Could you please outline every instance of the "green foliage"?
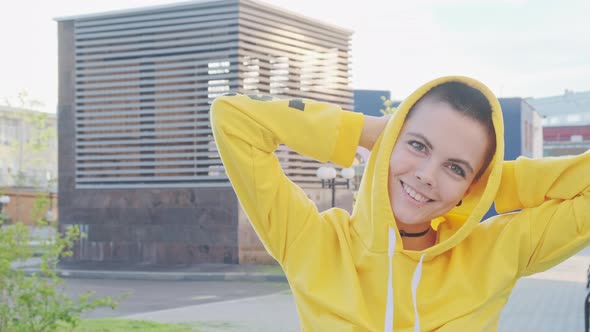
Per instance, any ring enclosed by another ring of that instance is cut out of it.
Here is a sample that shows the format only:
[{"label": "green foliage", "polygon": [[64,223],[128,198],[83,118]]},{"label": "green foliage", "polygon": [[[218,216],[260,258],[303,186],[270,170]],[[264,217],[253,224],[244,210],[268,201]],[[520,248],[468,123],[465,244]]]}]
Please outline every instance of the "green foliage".
[{"label": "green foliage", "polygon": [[381,109],[380,112],[384,115],[389,115],[393,114],[396,110],[397,109],[396,107],[392,107],[393,103],[394,102],[389,99],[388,100],[385,96],[381,96],[381,99],[383,102],[384,109]]},{"label": "green foliage", "polygon": [[[74,328],[64,325],[60,325],[57,332],[135,332],[202,332],[205,331],[199,328],[201,324],[181,323],[169,324],[137,320],[115,319],[92,319],[82,321],[81,324]],[[229,325],[219,325],[217,326],[225,327]]]},{"label": "green foliage", "polygon": [[23,90],[14,98],[4,98],[4,104],[11,107],[15,107],[15,111],[13,115],[25,123],[26,130],[19,129],[19,133],[20,137],[27,138],[22,140],[14,138],[10,141],[10,155],[5,157],[16,162],[15,168],[11,176],[16,187],[21,187],[25,186],[36,187],[46,179],[43,175],[43,179],[27,174],[26,170],[43,169],[40,165],[45,165],[47,162],[56,163],[56,154],[50,153],[51,144],[57,141],[57,131],[49,119],[49,114],[33,110],[44,105],[37,100],[30,97],[27,91]]},{"label": "green foliage", "polygon": [[5,97],[3,99],[3,104],[10,107],[15,107],[31,109],[37,109],[44,106],[44,103],[39,100],[34,98],[30,96],[27,90],[23,89],[17,93],[17,96]]},{"label": "green foliage", "polygon": [[[12,174],[16,187],[31,186],[39,189],[44,180],[48,180],[46,191],[38,195],[35,204],[30,212],[33,220],[37,222],[37,226],[56,234],[47,238],[34,238],[27,226],[17,221],[9,225],[5,215],[0,212],[0,332],[49,332],[66,329],[71,330],[80,324],[82,314],[99,307],[116,307],[117,301],[109,297],[96,297],[93,292],[84,293],[73,299],[65,295],[63,282],[58,274],[57,265],[60,258],[72,256],[71,249],[75,241],[84,236],[76,225],[65,229],[63,233],[57,232],[57,221],[47,221],[45,217],[50,204],[49,196],[51,185],[55,183],[55,179],[36,179],[26,174],[25,169],[38,169],[36,166],[57,161],[47,159],[46,152],[57,137],[55,128],[49,123],[47,114],[27,111],[40,106],[40,102],[31,99],[24,90],[17,96],[16,100],[5,99],[6,105],[20,108],[16,115],[28,126],[27,141],[12,141],[12,158],[17,161],[16,173]],[[40,261],[39,272],[28,273],[23,264],[35,258]],[[18,196],[9,204],[19,204]],[[41,257],[33,257],[39,253]]]},{"label": "green foliage", "polygon": [[[23,269],[19,268],[19,264],[33,258],[33,248],[29,228],[21,223],[6,226],[0,219],[0,332],[44,332],[55,331],[58,327],[58,323],[74,327],[80,323],[81,314],[99,307],[116,307],[117,302],[110,297],[96,298],[92,292],[84,293],[76,299],[69,298],[63,291],[63,283],[57,272],[57,263],[61,257],[67,257],[72,255],[71,249],[74,243],[81,235],[78,227],[74,226],[68,227],[62,235],[57,231],[54,238],[39,240],[41,248],[41,257],[40,272],[29,274]],[[40,211],[44,211],[48,203],[47,198],[40,197],[32,212],[38,220],[40,226],[56,229],[55,222],[49,223],[40,216]]]}]

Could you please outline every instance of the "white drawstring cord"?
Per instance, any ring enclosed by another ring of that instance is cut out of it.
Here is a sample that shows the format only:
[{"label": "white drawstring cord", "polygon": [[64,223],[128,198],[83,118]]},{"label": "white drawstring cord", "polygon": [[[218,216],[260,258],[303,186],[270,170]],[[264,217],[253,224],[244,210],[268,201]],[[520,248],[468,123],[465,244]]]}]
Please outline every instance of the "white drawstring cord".
[{"label": "white drawstring cord", "polygon": [[393,274],[393,261],[392,261],[395,249],[396,241],[396,236],[394,228],[390,227],[388,233],[388,257],[389,261],[388,284],[388,288],[386,310],[385,327],[384,332],[392,332],[393,330],[394,307],[393,290],[392,282]]},{"label": "white drawstring cord", "polygon": [[[389,263],[388,284],[388,288],[386,310],[385,327],[384,332],[393,332],[394,312],[394,307],[393,284],[392,280],[393,276],[393,258],[395,250],[396,238],[395,229],[390,227],[388,234],[388,255]],[[415,321],[414,332],[420,332],[420,324],[416,298],[417,296],[417,288],[421,280],[423,261],[426,254],[422,254],[413,275],[411,286],[414,309],[415,317]]]},{"label": "white drawstring cord", "polygon": [[423,260],[426,254],[422,254],[419,262],[414,272],[411,285],[413,302],[414,308],[415,317],[415,321],[414,332],[420,332],[420,324],[418,311],[417,304],[417,288],[420,282],[422,273]]}]

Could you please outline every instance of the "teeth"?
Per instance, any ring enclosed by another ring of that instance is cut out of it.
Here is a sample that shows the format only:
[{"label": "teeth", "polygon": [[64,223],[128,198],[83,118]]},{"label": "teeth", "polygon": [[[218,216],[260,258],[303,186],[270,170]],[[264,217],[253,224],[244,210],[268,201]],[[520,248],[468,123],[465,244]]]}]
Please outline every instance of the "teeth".
[{"label": "teeth", "polygon": [[427,202],[430,200],[415,191],[410,187],[407,184],[403,183],[403,187],[404,189],[411,197],[420,202]]}]

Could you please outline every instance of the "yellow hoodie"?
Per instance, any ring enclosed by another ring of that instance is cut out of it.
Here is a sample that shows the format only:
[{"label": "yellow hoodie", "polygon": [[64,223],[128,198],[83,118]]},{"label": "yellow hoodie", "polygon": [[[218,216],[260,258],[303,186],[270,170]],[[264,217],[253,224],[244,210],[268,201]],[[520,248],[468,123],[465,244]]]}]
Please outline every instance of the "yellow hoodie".
[{"label": "yellow hoodie", "polygon": [[[279,143],[321,162],[331,161],[345,167],[351,166],[359,141],[364,121],[363,114],[344,111],[337,105],[300,99],[282,100],[260,96],[230,95],[217,98],[211,107],[211,122],[216,142],[227,173],[241,203],[256,231],[268,251],[284,269],[295,299],[303,331],[496,331],[501,311],[518,279],[554,266],[590,243],[590,153],[569,157],[503,161],[503,126],[500,106],[494,95],[480,82],[464,77],[444,77],[425,84],[402,103],[374,146],[361,183],[358,199],[352,214],[336,208],[321,212],[302,190],[285,176],[274,153]],[[404,251],[390,205],[387,186],[389,158],[408,111],[423,94],[436,85],[450,81],[463,82],[481,91],[491,103],[497,139],[497,153],[485,174],[459,206],[445,215],[447,221],[438,226],[438,244],[423,251]],[[480,222],[494,200],[499,213],[518,210]]]}]

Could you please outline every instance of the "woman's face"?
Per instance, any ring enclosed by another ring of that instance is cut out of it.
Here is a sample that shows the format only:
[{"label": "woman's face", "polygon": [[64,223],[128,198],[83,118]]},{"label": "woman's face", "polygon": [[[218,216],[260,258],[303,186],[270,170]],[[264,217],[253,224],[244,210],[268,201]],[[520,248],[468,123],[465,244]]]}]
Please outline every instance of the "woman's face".
[{"label": "woman's face", "polygon": [[392,209],[397,222],[406,226],[407,232],[413,229],[411,225],[422,224],[443,215],[457,205],[467,192],[474,178],[483,164],[489,140],[484,126],[475,120],[463,115],[444,102],[426,100],[417,104],[404,125],[391,154],[389,170],[389,191]]}]

